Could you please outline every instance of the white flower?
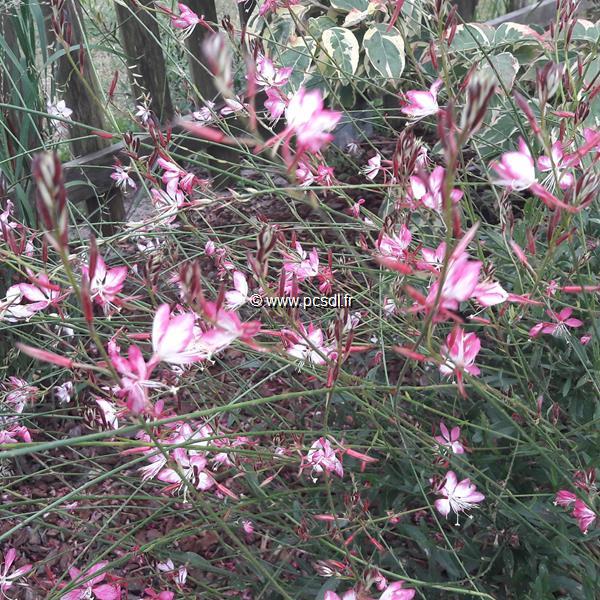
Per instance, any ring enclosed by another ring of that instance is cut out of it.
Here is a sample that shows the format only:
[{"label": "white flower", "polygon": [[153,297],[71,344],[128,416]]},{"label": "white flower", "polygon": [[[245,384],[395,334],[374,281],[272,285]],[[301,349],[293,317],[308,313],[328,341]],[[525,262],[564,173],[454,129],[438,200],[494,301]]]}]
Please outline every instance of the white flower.
[{"label": "white flower", "polygon": [[137,110],[135,114],[135,116],[139,117],[142,123],[145,124],[147,123],[151,116],[151,111],[149,107],[141,104],[136,106]]},{"label": "white flower", "polygon": [[70,380],[61,385],[54,388],[54,392],[57,398],[61,404],[69,403],[73,394],[73,384]]},{"label": "white flower", "polygon": [[[53,102],[47,101],[47,111],[48,115],[71,121],[72,110],[66,106],[65,100],[60,100]],[[50,124],[56,139],[61,140],[68,137],[69,125],[63,121],[55,119],[50,119]]]}]

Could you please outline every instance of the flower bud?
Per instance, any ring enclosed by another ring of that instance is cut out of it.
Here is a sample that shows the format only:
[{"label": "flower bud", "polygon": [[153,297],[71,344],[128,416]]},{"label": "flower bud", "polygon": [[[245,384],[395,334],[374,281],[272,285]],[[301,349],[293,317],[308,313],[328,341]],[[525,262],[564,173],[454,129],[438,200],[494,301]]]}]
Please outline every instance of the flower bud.
[{"label": "flower bud", "polygon": [[563,71],[563,65],[549,62],[542,68],[537,70],[536,79],[537,94],[541,104],[545,104],[556,92],[561,82]]},{"label": "flower bud", "polygon": [[479,130],[483,121],[487,108],[492,97],[495,92],[497,81],[494,74],[484,71],[477,71],[470,79],[466,89],[466,101],[462,112],[460,121],[461,141],[464,143]]},{"label": "flower bud", "polygon": [[180,278],[183,296],[186,302],[191,305],[196,303],[202,306],[204,299],[202,285],[202,275],[200,263],[197,260],[183,265],[180,271]]},{"label": "flower bud", "polygon": [[[68,242],[68,218],[66,190],[63,177],[61,163],[56,153],[45,152],[35,156],[32,162],[32,173],[36,186],[36,197],[38,210],[42,221],[48,231],[47,235],[51,244],[58,250],[67,246]],[[53,231],[53,236],[48,232]]]},{"label": "flower bud", "polygon": [[448,162],[450,157],[456,156],[458,149],[456,134],[456,125],[454,117],[454,107],[452,102],[448,102],[446,109],[441,109],[438,113],[437,130],[439,138],[444,149],[446,158]]},{"label": "flower bud", "polygon": [[203,44],[203,50],[210,69],[215,78],[215,82],[220,92],[225,96],[231,96],[233,87],[232,60],[230,48],[224,35],[219,33],[215,33],[207,38]]}]

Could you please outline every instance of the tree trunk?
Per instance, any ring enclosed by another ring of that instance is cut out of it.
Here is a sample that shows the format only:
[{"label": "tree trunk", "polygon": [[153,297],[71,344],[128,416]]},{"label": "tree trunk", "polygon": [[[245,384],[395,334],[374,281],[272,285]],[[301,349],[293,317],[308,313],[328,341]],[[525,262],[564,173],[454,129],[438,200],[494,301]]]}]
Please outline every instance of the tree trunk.
[{"label": "tree trunk", "polygon": [[[217,90],[214,84],[213,77],[206,65],[202,47],[204,41],[211,32],[200,26],[196,26],[194,30],[187,40],[187,44],[190,54],[189,61],[192,80],[201,98],[198,99],[213,100],[217,97]],[[189,0],[187,3],[188,7],[199,15],[203,15],[206,21],[216,23],[218,19],[214,0]]]},{"label": "tree trunk", "polygon": [[256,6],[256,0],[246,0],[245,2],[241,2],[238,6],[238,10],[241,24],[243,26],[247,25],[248,22]]},{"label": "tree trunk", "polygon": [[[198,101],[208,100],[218,101],[218,92],[214,82],[214,77],[206,65],[206,61],[203,50],[203,42],[211,33],[203,27],[196,26],[192,34],[188,37],[187,44],[191,55],[189,61],[192,80],[198,91]],[[213,168],[213,186],[217,189],[223,189],[236,183],[235,175],[239,172],[241,158],[240,153],[233,148],[211,144],[205,144],[206,152],[210,155],[209,168]],[[205,20],[210,23],[218,23],[218,17],[214,0],[188,0],[187,5],[199,15],[203,15]]]},{"label": "tree trunk", "polygon": [[141,97],[145,92],[149,94],[151,99],[150,108],[162,123],[173,116],[173,107],[166,75],[166,67],[161,45],[158,24],[152,15],[144,7],[153,7],[153,0],[127,0],[127,6],[120,3],[115,3],[121,38],[123,47],[127,56],[131,84],[135,98]]},{"label": "tree trunk", "polygon": [[[94,130],[105,130],[104,109],[100,100],[101,95],[99,84],[90,65],[91,58],[85,46],[82,11],[77,0],[65,0],[63,11],[71,27],[71,46],[80,45],[84,50],[85,59],[82,66],[80,59],[79,49],[73,49],[58,60],[57,82],[65,89],[64,98],[67,106],[73,110],[72,119],[89,126]],[[87,201],[87,207],[92,221],[101,224],[106,216],[113,222],[124,221],[124,209],[122,195],[116,190],[108,199],[106,207],[98,198],[90,197]],[[92,153],[107,147],[111,142],[91,134],[89,129],[75,124],[70,128],[71,146],[75,157]],[[57,45],[61,47],[62,43],[52,31],[50,35],[57,39]],[[103,231],[111,231],[112,227],[106,226]]]}]

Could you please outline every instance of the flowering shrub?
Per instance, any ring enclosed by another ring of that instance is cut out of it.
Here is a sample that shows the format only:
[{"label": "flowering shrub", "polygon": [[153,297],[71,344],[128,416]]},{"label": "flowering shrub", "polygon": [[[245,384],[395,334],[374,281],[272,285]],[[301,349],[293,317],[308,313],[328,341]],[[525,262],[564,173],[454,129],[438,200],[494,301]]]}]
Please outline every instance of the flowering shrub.
[{"label": "flowering shrub", "polygon": [[[16,184],[0,180],[0,369],[0,460],[2,492],[0,591],[10,598],[160,599],[207,597],[409,600],[413,598],[593,598],[598,587],[598,408],[600,360],[598,300],[599,164],[597,24],[579,18],[572,3],[560,1],[552,26],[461,24],[455,9],[445,3],[342,0],[320,3],[264,0],[243,32],[226,20],[221,27],[180,2],[175,9],[158,3],[155,17],[178,48],[201,27],[204,57],[220,93],[161,131],[146,99],[127,108],[140,139],[115,127],[109,135],[124,141],[108,177],[118,189],[137,192],[145,208],[108,236],[96,222],[81,222],[57,148],[65,152],[69,128],[78,122],[77,108],[53,100],[43,134],[48,150],[33,153],[30,172],[39,224],[33,228],[16,207]],[[236,185],[218,188],[219,167],[201,157],[228,149]],[[369,109],[368,123],[351,118],[356,99]],[[183,157],[181,147],[199,138],[204,149]],[[336,296],[353,300],[343,306],[321,301]],[[342,135],[349,120],[355,124],[349,140]]]}]

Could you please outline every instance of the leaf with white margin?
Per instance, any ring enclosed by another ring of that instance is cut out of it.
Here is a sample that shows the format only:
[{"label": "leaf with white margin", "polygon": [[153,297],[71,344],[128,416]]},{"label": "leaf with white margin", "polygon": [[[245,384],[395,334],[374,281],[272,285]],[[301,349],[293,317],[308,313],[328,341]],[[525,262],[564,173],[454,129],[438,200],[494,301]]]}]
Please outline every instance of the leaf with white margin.
[{"label": "leaf with white margin", "polygon": [[343,27],[351,27],[356,25],[360,23],[366,19],[369,15],[368,10],[362,11],[356,9],[352,9],[346,16],[343,23]]},{"label": "leaf with white margin", "polygon": [[530,27],[523,24],[511,22],[506,22],[498,26],[494,35],[494,46],[498,46],[506,44],[516,44],[536,42],[541,43],[543,39],[542,36]]},{"label": "leaf with white margin", "polygon": [[481,61],[479,68],[480,71],[492,70],[507,91],[511,90],[514,84],[516,76],[520,66],[518,60],[510,52],[504,52],[497,55],[491,55]]},{"label": "leaf with white margin", "polygon": [[367,31],[363,39],[366,54],[370,62],[379,73],[388,79],[398,79],[401,75],[405,66],[405,50],[403,38],[399,30],[393,27],[388,31],[388,25],[380,23],[372,26]]},{"label": "leaf with white margin", "polygon": [[331,7],[340,11],[349,12],[354,9],[361,11],[365,11],[369,4],[369,0],[331,0]]},{"label": "leaf with white margin", "polygon": [[342,81],[349,82],[349,78],[355,73],[358,66],[359,58],[359,45],[357,40],[353,33],[349,30],[341,27],[335,27],[324,31],[322,38],[322,44],[331,59],[332,59]]},{"label": "leaf with white margin", "polygon": [[421,22],[424,14],[429,14],[430,10],[428,5],[426,5],[426,0],[406,0],[402,6],[400,17],[403,31],[408,38],[416,37],[420,36],[421,30]]},{"label": "leaf with white margin", "polygon": [[292,72],[289,79],[289,87],[292,91],[296,91],[300,86],[304,80],[309,70],[312,63],[312,57],[316,44],[313,39],[308,38],[305,40],[301,38],[297,38],[279,56],[279,62],[282,67],[292,67]]},{"label": "leaf with white margin", "polygon": [[590,21],[583,19],[578,19],[574,25],[571,37],[571,41],[588,41],[596,44],[599,41],[600,29],[598,25]]},{"label": "leaf with white margin", "polygon": [[490,43],[494,36],[494,28],[488,25],[482,24],[459,24],[456,29],[455,35],[452,41],[450,48],[455,51],[459,52],[489,47]]}]

